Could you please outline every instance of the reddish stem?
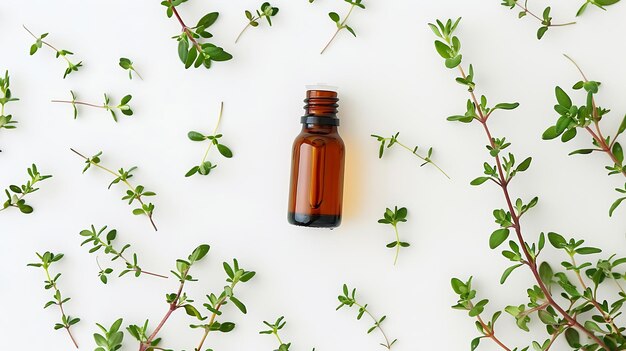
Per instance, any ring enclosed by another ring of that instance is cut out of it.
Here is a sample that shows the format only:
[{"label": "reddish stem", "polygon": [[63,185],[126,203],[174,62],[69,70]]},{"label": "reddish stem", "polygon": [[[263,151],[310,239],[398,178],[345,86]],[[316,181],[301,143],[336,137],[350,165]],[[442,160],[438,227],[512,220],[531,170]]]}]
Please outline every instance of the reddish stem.
[{"label": "reddish stem", "polygon": [[186,281],[187,271],[182,276],[181,282],[179,287],[175,298],[170,304],[167,312],[153,332],[147,339],[145,342],[140,343],[139,351],[144,351],[148,349],[173,312],[177,310],[180,306],[178,304],[181,295]]},{"label": "reddish stem", "polygon": [[[182,30],[188,38],[200,53],[202,52],[202,49],[200,45],[191,33],[189,27],[185,24],[183,20],[179,14],[175,6],[169,6],[171,7],[173,13],[177,19],[182,28]],[[168,0],[168,2],[172,5],[172,1]]]},{"label": "reddish stem", "polygon": [[[522,233],[520,221],[519,217],[516,212],[508,189],[509,179],[507,179],[504,173],[502,163],[499,155],[495,155],[495,159],[501,188],[509,211],[511,215],[511,219],[519,244],[523,251],[526,260],[525,264],[529,267],[538,285],[544,294],[548,303],[556,310],[567,320],[569,324],[575,327],[584,333],[605,350],[609,350],[605,343],[598,338],[594,333],[588,330],[583,326],[574,318],[567,313],[553,298],[551,294],[540,277],[535,259],[531,254],[528,249]],[[491,147],[496,147],[487,123],[487,116],[484,115],[476,98],[472,91],[471,95],[479,115],[479,121],[482,125],[488,138]],[[463,69],[459,66],[460,72],[463,78],[468,79]]]}]

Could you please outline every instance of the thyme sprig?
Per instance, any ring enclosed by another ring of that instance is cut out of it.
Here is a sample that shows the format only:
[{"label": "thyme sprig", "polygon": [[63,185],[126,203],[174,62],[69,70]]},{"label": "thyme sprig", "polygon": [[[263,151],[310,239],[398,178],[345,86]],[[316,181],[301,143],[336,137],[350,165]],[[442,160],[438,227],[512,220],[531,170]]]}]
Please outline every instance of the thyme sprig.
[{"label": "thyme sprig", "polygon": [[2,208],[0,208],[0,212],[12,207],[17,208],[24,214],[29,214],[33,212],[33,207],[26,203],[25,197],[39,190],[35,185],[40,182],[52,177],[52,175],[42,175],[38,170],[36,164],[31,164],[33,165],[26,170],[31,179],[26,182],[27,183],[20,186],[16,185],[10,185],[5,191],[7,199],[3,204]]},{"label": "thyme sprig", "polygon": [[157,228],[154,222],[153,217],[155,206],[151,203],[145,203],[144,197],[156,196],[156,193],[151,191],[146,191],[143,185],[134,186],[128,180],[133,177],[132,172],[138,167],[132,167],[127,170],[120,168],[117,172],[100,164],[102,152],[99,152],[95,155],[91,157],[87,157],[73,149],[69,149],[73,152],[85,160],[86,165],[83,170],[84,173],[93,166],[98,168],[114,176],[114,180],[108,185],[109,190],[113,184],[123,183],[128,189],[125,196],[122,197],[122,200],[128,200],[128,204],[131,205],[136,199],[141,206],[133,209],[132,213],[135,215],[146,215],[155,231],[157,231]]},{"label": "thyme sprig", "polygon": [[25,26],[22,27],[36,40],[34,44],[31,45],[30,50],[30,55],[33,55],[44,45],[55,51],[57,58],[61,57],[66,61],[67,67],[64,73],[63,77],[64,79],[73,72],[78,71],[81,66],[82,68],[82,61],[77,63],[73,63],[67,56],[73,55],[73,52],[66,50],[62,49],[60,50],[53,46],[48,42],[42,40],[47,37],[49,33],[45,33],[39,36],[37,36],[32,32]]},{"label": "thyme sprig", "polygon": [[384,343],[379,344],[389,350],[397,341],[397,339],[390,341],[382,327],[383,321],[387,319],[385,315],[380,318],[376,318],[368,309],[368,304],[363,304],[356,300],[356,289],[350,290],[346,284],[344,284],[342,289],[343,295],[339,295],[338,298],[340,305],[335,309],[338,310],[346,306],[350,308],[354,306],[358,307],[357,320],[360,320],[364,315],[368,315],[373,321],[374,325],[368,329],[367,333],[369,334],[375,330],[379,330],[384,339]]},{"label": "thyme sprig", "polygon": [[[501,254],[513,264],[503,272],[499,283],[503,284],[518,267],[527,267],[536,283],[527,290],[529,301],[526,305],[509,306],[504,310],[513,316],[521,330],[527,330],[526,324],[535,313],[545,326],[550,338],[532,342],[531,347],[537,350],[547,351],[560,336],[564,335],[569,345],[576,350],[614,350],[626,346],[626,338],[621,334],[622,328],[613,328],[615,314],[620,314],[626,295],[622,295],[612,304],[602,302],[597,295],[597,287],[604,281],[605,273],[588,269],[585,274],[593,281],[594,289],[581,280],[581,287],[576,287],[568,278],[565,272],[557,272],[546,262],[542,262],[537,259],[546,246],[546,234],[540,233],[537,242],[527,242],[522,232],[521,218],[539,201],[536,197],[526,203],[522,199],[513,200],[509,187],[516,174],[528,170],[532,159],[528,158],[517,166],[514,155],[503,156],[503,150],[511,145],[505,139],[493,137],[488,122],[494,109],[487,108],[486,98],[477,99],[475,92],[476,84],[473,78],[473,69],[468,76],[461,65],[460,40],[453,34],[460,20],[454,21],[450,20],[430,25],[437,37],[444,41],[436,40],[435,45],[438,52],[444,59],[448,68],[458,68],[460,76],[456,81],[467,87],[470,97],[465,115],[448,117],[448,120],[464,123],[478,122],[482,127],[488,140],[487,148],[496,165],[484,163],[484,175],[472,181],[471,185],[479,185],[489,181],[498,185],[504,197],[506,208],[493,210],[495,221],[499,226],[489,237],[490,249],[495,249],[504,243],[513,231],[515,240],[509,240],[508,247]],[[471,342],[472,349],[476,349],[482,339],[489,338],[506,351],[519,350],[506,345],[495,336],[494,325],[501,312],[496,312],[489,323],[480,318],[489,302],[486,298],[475,303],[476,291],[471,288],[471,279],[465,283],[455,277],[452,281],[453,290],[459,295],[459,303],[453,307],[466,310],[471,317],[477,319],[476,324],[481,335]],[[572,239],[568,241],[551,232],[547,237],[553,247],[566,250],[570,254],[588,255],[602,252],[597,248],[581,246],[584,241]],[[579,272],[592,264],[588,262],[577,264],[571,255],[572,264],[562,266],[568,271]],[[518,107],[516,102],[502,109],[512,109]],[[600,312],[589,317],[587,313],[593,310]],[[609,330],[600,327],[601,320]]]},{"label": "thyme sprig", "polygon": [[107,111],[111,114],[114,121],[117,122],[118,120],[116,110],[127,116],[132,116],[133,112],[131,108],[128,104],[132,100],[132,95],[125,95],[120,101],[117,105],[111,103],[110,97],[105,92],[104,97],[104,103],[101,105],[79,101],[76,100],[76,96],[74,92],[70,90],[70,92],[72,99],[70,100],[51,100],[51,102],[56,103],[64,103],[71,104],[73,108],[73,116],[75,120],[78,115],[78,110],[77,105],[82,105],[97,108],[103,109]]},{"label": "thyme sprig", "polygon": [[522,18],[528,15],[541,23],[540,27],[537,31],[537,38],[541,40],[550,27],[559,27],[572,25],[577,22],[558,23],[554,23],[551,14],[551,7],[546,7],[540,16],[530,10],[528,4],[528,0],[524,0],[524,5],[521,4],[522,0],[503,0],[501,4],[510,8],[511,9],[518,8],[522,11],[518,13],[518,17]]},{"label": "thyme sprig", "polygon": [[179,286],[176,292],[172,293],[166,294],[166,302],[168,305],[168,310],[155,329],[149,335],[149,322],[147,319],[142,326],[132,324],[126,328],[129,334],[139,342],[139,351],[144,351],[167,350],[158,346],[161,340],[158,336],[163,327],[173,313],[180,309],[184,309],[188,315],[195,316],[200,314],[192,304],[193,300],[189,299],[184,291],[185,283],[197,281],[189,273],[190,269],[199,262],[209,253],[210,245],[203,244],[194,249],[187,259],[180,259],[176,260],[176,270],[170,271],[179,279]]},{"label": "thyme sprig", "polygon": [[119,66],[128,72],[129,79],[132,80],[133,78],[133,72],[142,80],[144,79],[143,78],[138,71],[134,68],[133,63],[129,58],[125,58],[123,57],[119,59]]},{"label": "thyme sprig", "polygon": [[[626,131],[626,115],[622,120],[616,132],[612,135],[605,136],[602,130],[601,121],[611,110],[599,106],[596,99],[601,83],[596,81],[590,81],[577,63],[567,55],[564,55],[576,66],[583,79],[574,84],[573,89],[584,91],[585,99],[580,106],[574,105],[571,97],[559,85],[555,89],[557,103],[554,108],[559,117],[555,125],[548,128],[543,134],[543,139],[550,140],[559,137],[564,144],[577,136],[579,130],[591,136],[593,148],[578,149],[570,153],[570,155],[587,154],[598,152],[606,154],[609,158],[612,164],[605,167],[610,175],[619,174],[626,177],[626,167],[624,163],[624,153],[622,145],[618,141],[618,137]],[[611,216],[624,199],[619,197],[609,209],[609,215]],[[621,194],[621,189],[615,189]]]},{"label": "thyme sprig", "polygon": [[272,6],[269,2],[265,2],[261,5],[260,10],[256,10],[256,16],[251,13],[253,12],[246,10],[245,15],[248,21],[247,25],[243,29],[237,37],[234,43],[237,43],[244,33],[249,27],[255,27],[259,26],[259,20],[265,17],[270,27],[272,26],[272,22],[271,17],[276,16],[280,9]]},{"label": "thyme sprig", "polygon": [[70,297],[64,297],[58,287],[58,281],[61,276],[61,272],[53,276],[51,275],[50,268],[54,263],[59,261],[64,257],[63,253],[55,254],[51,252],[46,252],[43,254],[36,253],[36,254],[40,262],[30,263],[26,266],[42,268],[45,274],[46,278],[44,285],[45,290],[51,290],[53,293],[53,299],[49,301],[44,305],[44,309],[53,306],[57,306],[61,314],[61,321],[54,325],[55,330],[65,329],[75,347],[78,349],[78,345],[71,331],[71,327],[81,321],[80,318],[70,316],[66,314],[64,307],[67,302],[70,301]]},{"label": "thyme sprig", "polygon": [[19,99],[12,96],[12,93],[10,87],[10,78],[8,70],[5,73],[4,78],[0,77],[0,93],[2,94],[0,97],[0,129],[14,129],[16,128],[15,124],[19,122],[12,120],[12,114],[5,114],[5,105],[10,102],[18,101]]},{"label": "thyme sprig", "polygon": [[185,175],[185,177],[189,177],[195,174],[206,175],[210,174],[211,170],[217,167],[217,164],[216,164],[206,160],[212,147],[215,145],[218,151],[223,157],[232,158],[233,154],[229,147],[219,142],[219,140],[223,135],[217,133],[222,118],[224,105],[222,101],[220,105],[220,110],[215,128],[212,134],[208,135],[195,131],[190,131],[188,134],[188,138],[193,141],[200,142],[207,140],[209,141],[202,159],[198,165],[191,168]]},{"label": "thyme sprig", "polygon": [[166,7],[166,14],[168,18],[175,16],[181,27],[181,33],[173,37],[178,43],[178,54],[186,69],[192,66],[196,68],[203,66],[208,69],[211,68],[213,62],[227,61],[232,59],[232,55],[227,52],[222,48],[207,42],[201,42],[201,39],[208,39],[214,36],[206,30],[216,22],[219,16],[219,12],[212,12],[205,15],[199,20],[196,26],[190,27],[185,24],[178,11],[177,7],[188,0],[165,0],[160,3]]},{"label": "thyme sprig", "polygon": [[400,241],[400,238],[397,226],[399,223],[407,221],[406,216],[407,218],[408,211],[405,207],[399,208],[395,205],[394,211],[387,207],[382,219],[378,219],[378,223],[391,225],[393,227],[395,235],[395,240],[386,245],[387,248],[395,248],[394,265],[396,265],[399,256],[400,248],[408,247],[411,245],[407,242]]},{"label": "thyme sprig", "polygon": [[362,3],[362,0],[343,0],[351,5],[349,11],[343,19],[335,12],[331,12],[328,14],[330,19],[334,22],[337,28],[335,32],[331,38],[321,51],[320,54],[323,54],[341,31],[345,29],[351,33],[356,38],[356,33],[354,29],[347,24],[349,18],[355,8],[365,9],[365,7]]},{"label": "thyme sprig", "polygon": [[[574,21],[562,23],[557,23],[553,22],[553,18],[551,16],[551,7],[549,6],[544,8],[543,12],[540,14],[531,11],[528,4],[529,0],[502,0],[501,5],[508,7],[511,9],[519,8],[518,17],[520,19],[528,16],[540,22],[540,26],[537,31],[537,38],[542,39],[548,30],[553,27],[560,27],[573,25],[577,23]],[[581,16],[590,4],[604,10],[606,10],[605,6],[613,5],[621,0],[585,0],[585,2],[579,9],[576,14],[576,17]]]},{"label": "thyme sprig", "polygon": [[[120,259],[125,263],[125,267],[117,277],[121,277],[129,273],[133,273],[136,278],[143,274],[166,279],[169,277],[163,275],[150,272],[142,269],[138,264],[138,257],[136,253],[132,253],[132,260],[127,259],[124,255],[125,251],[130,248],[131,244],[126,244],[119,250],[114,247],[113,243],[117,237],[117,230],[113,229],[108,231],[103,235],[107,229],[107,225],[97,230],[92,224],[90,229],[81,230],[80,235],[87,238],[81,243],[81,247],[87,244],[91,244],[91,248],[89,249],[89,253],[95,253],[102,249],[105,254],[111,256],[111,262]],[[108,275],[114,272],[112,268],[101,269],[99,275],[100,280],[105,284],[108,282]]]},{"label": "thyme sprig", "polygon": [[223,263],[224,270],[227,276],[226,282],[228,283],[219,295],[211,293],[207,296],[208,302],[202,305],[209,311],[210,315],[205,317],[196,310],[195,317],[202,321],[208,320],[208,322],[201,324],[193,324],[189,326],[193,329],[203,329],[203,334],[198,345],[194,350],[202,350],[204,344],[208,336],[211,331],[226,333],[231,332],[236,327],[235,323],[224,321],[218,323],[217,317],[222,316],[223,312],[222,308],[230,302],[243,314],[247,314],[247,308],[235,295],[235,289],[238,284],[247,282],[254,277],[256,273],[252,271],[247,271],[239,267],[238,259],[234,259],[232,265],[226,262]]},{"label": "thyme sprig", "polygon": [[[270,329],[260,331],[259,334],[272,335],[276,338],[279,345],[275,351],[289,351],[291,346],[291,342],[284,342],[280,336],[280,332],[286,324],[286,321],[284,321],[285,316],[280,316],[274,323],[270,323],[266,321],[263,321],[263,324],[267,326]],[[315,351],[314,347],[311,351]]]},{"label": "thyme sprig", "polygon": [[115,321],[108,329],[100,324],[96,323],[102,334],[94,333],[93,337],[95,342],[98,347],[93,351],[116,351],[120,349],[123,345],[123,341],[124,335],[123,331],[120,331],[120,328],[123,322],[122,318]]},{"label": "thyme sprig", "polygon": [[372,134],[371,136],[377,139],[380,144],[379,151],[379,158],[382,159],[385,149],[388,149],[395,145],[397,145],[405,149],[410,152],[418,158],[424,162],[420,166],[424,166],[428,164],[432,165],[436,168],[444,175],[449,179],[450,179],[447,173],[440,168],[432,159],[433,149],[432,147],[429,148],[426,156],[420,155],[418,152],[419,146],[415,146],[413,149],[409,147],[398,140],[399,132],[387,138],[383,137],[379,135]]}]

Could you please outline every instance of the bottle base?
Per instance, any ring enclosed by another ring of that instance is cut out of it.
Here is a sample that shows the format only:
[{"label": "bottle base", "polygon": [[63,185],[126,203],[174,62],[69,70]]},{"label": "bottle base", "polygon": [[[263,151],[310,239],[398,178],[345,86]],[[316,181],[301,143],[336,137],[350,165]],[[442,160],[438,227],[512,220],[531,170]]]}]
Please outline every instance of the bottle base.
[{"label": "bottle base", "polygon": [[323,215],[307,214],[293,213],[289,212],[288,215],[288,222],[293,225],[306,227],[321,228],[334,228],[338,227],[341,223],[341,215]]}]

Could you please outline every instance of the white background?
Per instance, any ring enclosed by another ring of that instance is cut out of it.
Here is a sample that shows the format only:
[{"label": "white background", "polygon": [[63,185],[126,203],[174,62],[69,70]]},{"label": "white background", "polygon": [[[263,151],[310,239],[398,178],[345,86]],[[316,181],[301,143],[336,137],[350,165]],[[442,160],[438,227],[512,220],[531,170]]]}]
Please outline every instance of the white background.
[{"label": "white background", "polygon": [[[550,31],[540,43],[534,36],[538,24],[529,18],[521,21],[497,1],[364,1],[368,9],[354,12],[350,22],[360,36],[355,39],[344,31],[322,57],[318,52],[335,30],[327,12],[345,13],[348,5],[338,0],[282,0],[274,25],[249,30],[236,46],[233,41],[245,22],[243,10],[256,8],[261,1],[192,1],[179,7],[183,18],[191,25],[207,12],[220,11],[220,18],[211,30],[217,43],[235,55],[231,62],[216,63],[212,69],[184,70],[171,37],[180,31],[175,18],[168,19],[158,1],[40,1],[7,1],[0,14],[0,69],[10,69],[13,94],[21,100],[6,107],[20,123],[18,130],[1,130],[0,186],[21,183],[31,162],[54,176],[29,198],[36,212],[26,217],[15,210],[0,213],[0,287],[2,348],[9,350],[71,350],[66,333],[51,330],[59,314],[53,309],[40,309],[51,293],[43,290],[42,271],[26,267],[38,251],[64,252],[67,257],[52,270],[64,272],[59,285],[71,299],[66,311],[83,319],[73,329],[83,350],[92,349],[96,321],[107,325],[124,316],[125,325],[150,319],[154,326],[167,310],[163,295],[176,289],[177,282],[146,277],[113,279],[106,287],[98,281],[96,261],[80,243],[78,232],[92,224],[119,229],[118,244],[130,242],[145,269],[165,273],[201,242],[213,246],[209,258],[193,270],[200,282],[189,285],[188,294],[200,303],[208,292],[218,292],[225,283],[221,263],[236,256],[245,268],[259,272],[256,278],[236,292],[250,309],[245,317],[228,305],[224,315],[238,325],[233,334],[211,335],[205,346],[220,350],[274,350],[274,339],[258,334],[262,321],[285,315],[288,321],[282,337],[294,343],[293,350],[379,350],[380,334],[365,335],[370,321],[355,321],[356,311],[334,311],[342,283],[357,287],[360,300],[369,303],[373,314],[389,316],[384,326],[390,336],[399,339],[396,350],[465,350],[477,332],[466,314],[448,308],[457,300],[449,287],[449,278],[474,276],[480,296],[492,299],[493,308],[526,302],[525,289],[533,283],[527,271],[517,270],[504,287],[497,283],[508,262],[486,244],[494,225],[491,211],[504,205],[495,186],[471,187],[469,181],[482,173],[486,140],[480,128],[446,122],[444,117],[465,112],[466,90],[454,82],[456,72],[445,69],[432,44],[434,38],[426,23],[438,18],[464,16],[459,29],[465,61],[474,63],[480,92],[489,96],[491,102],[520,101],[519,110],[494,114],[491,124],[495,136],[508,136],[518,157],[533,156],[533,166],[512,184],[513,197],[541,197],[538,207],[524,219],[525,234],[533,241],[540,231],[556,231],[623,254],[626,217],[623,207],[610,220],[607,211],[624,179],[605,176],[606,155],[567,157],[567,152],[591,143],[585,135],[566,145],[541,140],[541,132],[555,121],[553,89],[558,84],[568,88],[580,78],[561,53],[570,53],[593,79],[602,81],[601,104],[614,110],[603,123],[607,131],[614,131],[626,109],[623,35],[626,29],[624,4],[615,6],[605,13],[593,8],[574,26]],[[305,85],[321,81],[340,86],[341,133],[347,145],[344,223],[334,231],[303,229],[286,224],[286,212],[291,142],[299,131]],[[113,168],[139,166],[134,179],[157,193],[155,218],[160,230],[152,231],[146,218],[131,215],[119,185],[107,190],[110,176],[96,169],[81,175],[83,161],[69,151],[70,146],[90,155],[103,150],[102,163]],[[219,166],[209,177],[182,177],[201,158],[205,145],[187,140],[188,130],[212,131],[220,101],[224,101],[223,140],[236,154],[230,161],[211,154]],[[105,91],[115,99],[132,92],[135,115],[116,124],[105,111],[81,108],[79,119],[73,120],[70,106],[50,103],[52,98],[67,98],[72,88],[82,100],[100,102]],[[448,180],[401,149],[390,149],[382,161],[377,158],[378,145],[369,134],[398,132],[405,143],[435,147],[435,159],[454,179]],[[33,57],[27,55],[32,39],[21,27],[22,23],[38,34],[50,31],[49,42],[72,51],[85,67],[63,80],[64,63],[45,47]],[[409,221],[399,227],[402,238],[413,245],[402,251],[397,268],[392,265],[393,251],[384,247],[393,237],[391,228],[376,223],[386,207],[397,205],[409,208]],[[191,350],[198,342],[202,332],[186,327],[193,321],[180,310],[163,328],[164,347]],[[510,317],[503,317],[498,333],[511,346],[528,346],[533,336],[516,330]],[[130,57],[146,80],[129,80],[117,63],[120,56]],[[554,4],[555,20],[571,20],[578,4]],[[549,249],[546,257],[557,266],[561,256]],[[138,348],[128,335],[124,351]],[[486,341],[483,350],[497,349]],[[531,6],[541,12],[541,0]]]}]

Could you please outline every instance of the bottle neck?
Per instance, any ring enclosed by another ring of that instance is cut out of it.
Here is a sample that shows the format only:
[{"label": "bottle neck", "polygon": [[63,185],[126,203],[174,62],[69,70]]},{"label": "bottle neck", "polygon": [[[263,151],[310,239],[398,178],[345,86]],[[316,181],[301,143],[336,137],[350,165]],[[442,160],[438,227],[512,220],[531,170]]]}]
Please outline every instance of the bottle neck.
[{"label": "bottle neck", "polygon": [[304,133],[319,134],[334,134],[338,133],[338,129],[336,125],[325,125],[315,124],[303,123],[302,126],[302,132]]},{"label": "bottle neck", "polygon": [[305,125],[330,126],[339,126],[339,120],[336,115],[337,115],[338,101],[337,92],[324,90],[307,90],[304,109],[305,109],[305,115],[301,118],[301,122]]}]

